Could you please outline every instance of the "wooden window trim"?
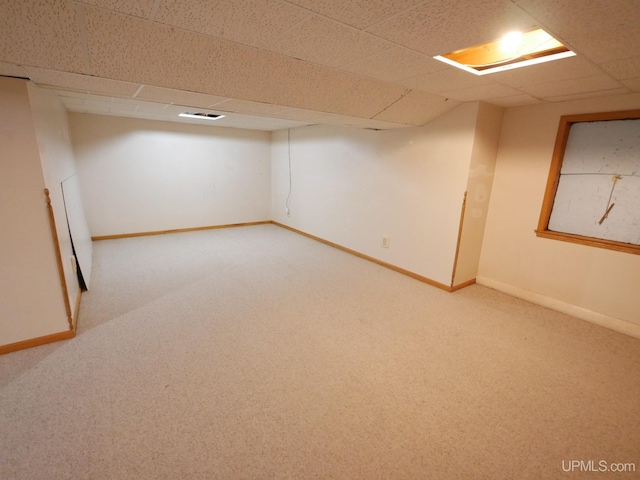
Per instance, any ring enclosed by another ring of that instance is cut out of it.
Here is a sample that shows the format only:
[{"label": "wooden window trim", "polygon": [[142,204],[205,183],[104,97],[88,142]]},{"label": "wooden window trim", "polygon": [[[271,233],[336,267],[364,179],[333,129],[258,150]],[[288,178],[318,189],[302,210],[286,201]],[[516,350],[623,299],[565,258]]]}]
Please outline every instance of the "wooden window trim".
[{"label": "wooden window trim", "polygon": [[575,123],[614,120],[640,119],[640,109],[621,111],[593,113],[561,116],[554,146],[553,154],[538,225],[535,232],[538,237],[552,239],[635,254],[640,254],[640,246],[621,242],[582,236],[575,234],[551,231],[548,227],[560,178],[560,174],[571,126]]}]

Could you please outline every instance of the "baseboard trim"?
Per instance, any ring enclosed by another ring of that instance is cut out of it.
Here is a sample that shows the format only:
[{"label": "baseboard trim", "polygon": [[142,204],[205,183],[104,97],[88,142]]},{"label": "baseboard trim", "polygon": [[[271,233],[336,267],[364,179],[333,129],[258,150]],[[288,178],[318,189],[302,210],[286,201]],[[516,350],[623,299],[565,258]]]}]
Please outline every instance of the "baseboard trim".
[{"label": "baseboard trim", "polygon": [[75,337],[75,330],[69,330],[36,338],[35,338],[0,346],[0,355],[2,355],[13,352],[64,340],[67,340]]},{"label": "baseboard trim", "polygon": [[109,235],[97,236],[93,236],[90,238],[94,241],[117,239],[134,237],[158,235],[196,231],[238,227],[268,224],[273,223],[270,221],[260,221],[256,222],[250,222],[231,224],[198,227],[153,231]]},{"label": "baseboard trim", "polygon": [[449,286],[431,279],[402,268],[332,242],[275,221],[269,220],[270,221],[248,222],[242,223],[188,228],[121,234],[98,236],[93,236],[91,240],[96,241],[135,237],[176,233],[205,230],[271,224],[275,225],[312,239],[374,263],[448,292],[453,292],[459,290],[475,283],[477,279],[472,279],[457,285]]},{"label": "baseboard trim", "polygon": [[454,292],[463,288],[467,287],[476,283],[476,278],[474,278],[467,281],[461,283],[457,285],[451,286],[449,291]]},{"label": "baseboard trim", "polygon": [[76,332],[82,293],[82,289],[79,289],[73,316],[72,328],[70,330],[48,335],[0,346],[0,355],[30,348],[73,338],[76,336]]},{"label": "baseboard trim", "polygon": [[596,312],[549,297],[484,277],[478,275],[477,283],[501,292],[545,307],[598,325],[636,338],[640,339],[640,325]]},{"label": "baseboard trim", "polygon": [[449,286],[402,268],[367,255],[305,232],[275,221],[271,221],[270,223],[293,232],[353,255],[372,262],[389,269],[410,277],[417,280],[448,292],[453,292],[472,284],[475,283],[475,279],[463,283],[455,286]]}]

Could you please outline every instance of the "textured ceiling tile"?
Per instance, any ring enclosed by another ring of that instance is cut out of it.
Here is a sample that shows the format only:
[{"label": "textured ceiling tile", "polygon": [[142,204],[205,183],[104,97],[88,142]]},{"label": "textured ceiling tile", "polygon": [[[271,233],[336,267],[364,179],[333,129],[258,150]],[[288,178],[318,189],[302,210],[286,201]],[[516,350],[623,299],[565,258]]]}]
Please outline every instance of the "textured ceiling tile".
[{"label": "textured ceiling tile", "polygon": [[26,70],[21,66],[9,63],[0,62],[0,75],[5,76],[27,78],[28,76]]},{"label": "textured ceiling tile", "polygon": [[632,79],[640,76],[640,56],[636,56],[634,57],[602,64],[601,67],[615,78],[621,80]]},{"label": "textured ceiling tile", "polygon": [[357,127],[360,128],[371,128],[378,129],[397,128],[404,125],[396,123],[358,118],[330,113],[319,112],[310,110],[298,109],[291,109],[278,114],[279,117],[297,120],[309,124],[333,124]]},{"label": "textured ceiling tile", "polygon": [[509,0],[476,0],[472,2],[465,0],[433,0],[419,5],[367,29],[371,33],[426,54],[433,56],[495,40],[511,30],[528,30],[538,23]]},{"label": "textured ceiling tile", "polygon": [[253,73],[250,75],[254,96],[230,95],[235,98],[246,99],[279,105],[314,110],[322,110],[334,103],[357,83],[362,78],[354,74],[339,71],[265,52],[261,52],[252,62]]},{"label": "textured ceiling tile", "polygon": [[126,97],[132,97],[139,88],[139,84],[85,75],[31,67],[26,67],[30,79],[35,83],[41,86],[52,86],[60,89],[92,93],[114,95]]},{"label": "textured ceiling tile", "polygon": [[228,99],[214,106],[219,110],[250,114],[261,114],[265,115],[274,114],[287,109],[291,107],[288,107],[264,103],[241,100],[233,99]]},{"label": "textured ceiling tile", "polygon": [[178,88],[182,85],[183,89],[194,90],[201,82],[198,78],[196,66],[208,54],[214,53],[204,37],[184,31],[151,23],[138,18],[87,7],[85,13],[87,27],[88,43],[92,74],[109,78],[126,79],[143,84],[148,84]]},{"label": "textured ceiling tile", "polygon": [[513,0],[521,8],[540,21],[559,36],[584,35],[592,35],[593,41],[597,41],[595,33],[616,30],[627,25],[637,25],[640,20],[640,9],[637,0],[593,0],[576,2],[575,0]]},{"label": "textured ceiling tile", "polygon": [[448,100],[440,96],[414,90],[410,92],[384,111],[377,115],[374,119],[384,121],[404,124],[418,126],[422,125],[457,106],[460,102],[453,100]]},{"label": "textured ceiling tile", "polygon": [[298,24],[277,38],[266,47],[275,52],[327,66],[338,67],[375,54],[392,47],[393,45],[374,36],[325,18],[314,15],[308,19]]},{"label": "textured ceiling tile", "polygon": [[[588,58],[597,63],[602,63],[632,57],[637,54],[640,46],[640,29],[637,24],[629,27],[623,28],[613,31],[602,32],[597,35],[588,34],[572,37],[569,47],[573,50],[588,57]],[[637,7],[640,9],[640,2]]]},{"label": "textured ceiling tile", "polygon": [[85,104],[87,99],[92,97],[87,94],[78,92],[66,91],[54,90],[57,95],[65,105],[69,99],[73,99],[72,103],[77,104]]},{"label": "textured ceiling tile", "polygon": [[575,78],[579,78],[597,75],[603,72],[590,62],[579,56],[575,56],[562,59],[524,67],[508,70],[487,75],[487,78],[512,87],[519,87],[552,81],[560,81]]},{"label": "textured ceiling tile", "polygon": [[88,28],[89,46],[92,74],[113,78],[132,79],[142,84],[208,94],[226,98],[251,91],[260,80],[254,68],[260,51],[229,42],[132,17],[96,9],[88,9],[85,15]]},{"label": "textured ceiling tile", "polygon": [[86,73],[80,39],[80,30],[77,25],[76,10],[72,1],[58,1],[34,0],[30,1],[0,0],[0,61],[11,63],[57,69],[66,71]]},{"label": "textured ceiling tile", "polygon": [[149,100],[157,102],[169,103],[173,103],[186,106],[200,107],[205,108],[224,101],[227,97],[221,97],[173,89],[153,86],[145,85],[136,96],[137,99],[144,100]]},{"label": "textured ceiling tile", "polygon": [[77,0],[80,2],[89,5],[104,8],[126,14],[144,18],[149,18],[152,12],[153,7],[156,0]]},{"label": "textured ceiling tile", "polygon": [[493,82],[486,76],[478,76],[468,72],[452,67],[446,67],[445,69],[432,73],[404,79],[397,82],[408,87],[421,90],[432,93],[440,93],[449,90],[453,90],[485,85]]},{"label": "textured ceiling tile", "polygon": [[613,95],[626,94],[630,93],[629,89],[623,87],[610,90],[605,90],[598,92],[593,92],[574,94],[570,95],[550,96],[545,98],[546,101],[554,102],[565,101],[577,100],[589,98],[596,98],[602,96],[609,96]]},{"label": "textured ceiling tile", "polygon": [[640,77],[637,77],[637,78],[625,80],[620,83],[622,83],[629,89],[635,92],[640,92]]},{"label": "textured ceiling tile", "polygon": [[310,12],[279,0],[222,0],[214,1],[192,0],[162,0],[154,21],[172,25],[189,30],[254,46],[263,46],[275,37],[310,15]]},{"label": "textured ceiling tile", "polygon": [[[144,104],[136,104],[135,112],[140,112],[156,114],[161,114],[164,109],[165,111],[168,106],[164,104],[158,103],[148,102]],[[178,107],[179,112],[172,115],[174,118],[178,116],[178,114],[184,112],[183,108]]]},{"label": "textured ceiling tile", "polygon": [[509,96],[485,100],[489,103],[507,108],[508,107],[524,106],[538,104],[542,101],[531,96],[524,94]]},{"label": "textured ceiling tile", "polygon": [[66,107],[70,105],[83,105],[84,103],[82,99],[70,96],[69,96],[64,95],[69,92],[63,91],[56,91],[57,96],[60,100]]},{"label": "textured ceiling tile", "polygon": [[442,92],[442,95],[452,99],[464,102],[480,100],[488,100],[503,97],[515,96],[522,93],[513,88],[497,84],[489,84],[470,88]]},{"label": "textured ceiling tile", "polygon": [[327,110],[331,112],[356,117],[371,118],[379,113],[398,100],[407,93],[408,89],[399,86],[370,79],[363,79],[350,90]]},{"label": "textured ceiling tile", "polygon": [[93,97],[73,92],[56,92],[66,109],[70,111],[102,115],[133,117],[143,119],[163,121],[177,123],[189,123],[205,125],[212,127],[225,127],[262,130],[268,131],[286,128],[292,128],[305,125],[308,123],[295,121],[231,113],[225,113],[225,118],[215,122],[177,117],[184,110],[180,106],[157,103],[136,101],[129,99],[122,99],[106,97]]},{"label": "textured ceiling tile", "polygon": [[394,82],[406,78],[413,77],[430,73],[447,68],[446,65],[432,58],[407,49],[402,47],[395,47],[383,51],[377,54],[341,67],[342,69],[365,76],[379,79],[385,81]]},{"label": "textured ceiling tile", "polygon": [[86,14],[92,70],[95,75],[119,79],[129,79],[143,84],[184,90],[231,98],[303,108],[316,109],[333,103],[361,78],[348,72],[341,72],[288,58],[269,52],[143,20],[132,17],[101,10],[87,8]]},{"label": "textured ceiling tile", "polygon": [[605,75],[594,76],[577,79],[572,79],[555,82],[549,82],[542,84],[521,87],[520,90],[533,96],[542,99],[554,97],[586,93],[592,91],[602,91],[616,89],[622,87],[619,83]]},{"label": "textured ceiling tile", "polygon": [[377,120],[370,119],[366,119],[351,117],[345,117],[346,125],[357,128],[363,128],[379,130],[396,129],[401,128],[405,128],[408,126],[401,124],[397,123],[385,122]]},{"label": "textured ceiling tile", "polygon": [[358,0],[346,1],[324,0],[287,0],[290,2],[357,28],[365,28],[386,18],[404,10],[423,1],[424,0]]},{"label": "textured ceiling tile", "polygon": [[334,120],[339,119],[341,115],[323,112],[319,112],[314,110],[296,109],[281,111],[278,115],[281,118],[297,120],[305,122],[320,123],[330,123]]}]

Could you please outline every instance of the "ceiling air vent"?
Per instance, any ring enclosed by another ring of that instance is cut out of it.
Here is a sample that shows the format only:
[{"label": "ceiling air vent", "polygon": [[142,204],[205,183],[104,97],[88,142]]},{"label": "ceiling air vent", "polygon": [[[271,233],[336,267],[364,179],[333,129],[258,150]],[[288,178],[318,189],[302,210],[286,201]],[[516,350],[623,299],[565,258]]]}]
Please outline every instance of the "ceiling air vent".
[{"label": "ceiling air vent", "polygon": [[192,118],[204,120],[217,120],[225,117],[223,115],[210,113],[192,112],[183,112],[178,115],[181,117]]}]

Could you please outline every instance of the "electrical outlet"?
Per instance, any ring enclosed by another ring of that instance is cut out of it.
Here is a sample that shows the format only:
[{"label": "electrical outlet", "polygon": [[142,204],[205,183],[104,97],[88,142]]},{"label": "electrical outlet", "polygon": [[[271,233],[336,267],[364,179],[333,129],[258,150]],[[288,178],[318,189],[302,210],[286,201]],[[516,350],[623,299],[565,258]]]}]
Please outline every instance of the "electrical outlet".
[{"label": "electrical outlet", "polygon": [[381,246],[384,248],[389,248],[390,241],[390,237],[386,235],[382,237],[382,239]]}]

